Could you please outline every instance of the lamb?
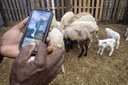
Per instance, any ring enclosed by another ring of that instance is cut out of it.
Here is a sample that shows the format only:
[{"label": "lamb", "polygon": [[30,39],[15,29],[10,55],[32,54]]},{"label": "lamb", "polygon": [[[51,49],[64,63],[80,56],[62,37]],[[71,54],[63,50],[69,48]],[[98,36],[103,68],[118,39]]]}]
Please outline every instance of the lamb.
[{"label": "lamb", "polygon": [[110,50],[109,56],[111,56],[114,50],[114,48],[116,44],[115,45],[116,41],[114,39],[108,38],[109,39],[99,40],[98,39],[99,50],[97,51],[97,55],[98,54],[102,55],[105,48],[108,47],[109,47],[111,51]]},{"label": "lamb", "polygon": [[120,34],[113,30],[109,28],[106,28],[105,30],[107,34],[108,38],[110,38],[115,39],[116,43],[116,49],[120,48],[119,47],[120,41]]},{"label": "lamb", "polygon": [[128,29],[127,27],[125,35],[126,37],[126,41],[128,41]]}]

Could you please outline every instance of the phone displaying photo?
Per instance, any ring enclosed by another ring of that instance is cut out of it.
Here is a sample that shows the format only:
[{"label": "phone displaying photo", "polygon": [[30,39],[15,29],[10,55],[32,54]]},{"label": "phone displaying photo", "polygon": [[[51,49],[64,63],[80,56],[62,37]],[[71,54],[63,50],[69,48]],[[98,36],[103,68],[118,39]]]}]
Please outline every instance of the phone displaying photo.
[{"label": "phone displaying photo", "polygon": [[21,40],[20,45],[19,47],[22,48],[25,46],[29,45],[31,43],[37,41],[35,40],[40,40],[44,42],[47,36],[49,29],[51,25],[53,14],[51,11],[49,11],[38,9],[40,10],[34,9],[36,10],[33,10],[28,22],[23,36]]}]

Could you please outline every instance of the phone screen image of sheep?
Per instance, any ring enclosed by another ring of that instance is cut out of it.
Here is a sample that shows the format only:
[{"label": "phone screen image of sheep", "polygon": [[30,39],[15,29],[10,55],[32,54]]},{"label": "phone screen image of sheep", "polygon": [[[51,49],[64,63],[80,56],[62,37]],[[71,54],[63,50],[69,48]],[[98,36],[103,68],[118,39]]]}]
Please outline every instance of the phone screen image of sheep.
[{"label": "phone screen image of sheep", "polygon": [[[49,85],[127,85],[128,81],[128,43],[126,40],[125,34],[127,26],[126,25],[118,24],[104,24],[100,23],[98,24],[99,28],[98,35],[99,35],[99,39],[103,39],[108,38],[105,36],[107,36],[105,32],[105,28],[110,28],[119,33],[121,38],[120,39],[120,43],[119,48],[114,50],[113,54],[110,56],[108,55],[110,51],[108,48],[105,48],[104,52],[102,56],[98,55],[97,52],[99,48],[97,43],[95,43],[95,37],[90,47],[88,50],[88,55],[86,56],[83,55],[81,58],[78,58],[78,54],[80,53],[80,48],[75,44],[73,45],[73,49],[70,49],[69,52],[65,52],[65,59],[64,63],[65,73],[61,72]],[[13,60],[12,59],[4,58],[3,62],[0,65],[0,85],[9,85],[9,77]],[[5,31],[9,29],[11,27],[8,27],[8,29],[4,28],[5,30]]]}]

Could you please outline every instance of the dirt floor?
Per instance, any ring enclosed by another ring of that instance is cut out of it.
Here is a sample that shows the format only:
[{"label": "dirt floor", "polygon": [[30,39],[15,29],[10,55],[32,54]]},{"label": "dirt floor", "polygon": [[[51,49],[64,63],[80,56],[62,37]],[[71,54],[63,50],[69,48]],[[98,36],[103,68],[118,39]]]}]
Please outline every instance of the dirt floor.
[{"label": "dirt floor", "polygon": [[[111,28],[116,31],[121,35],[121,41],[119,49],[114,51],[113,55],[110,58],[108,55],[109,52],[108,49],[105,49],[104,53],[101,57],[97,54],[96,53],[98,49],[98,47],[96,43],[94,41],[89,49],[88,54],[88,56],[80,58],[77,57],[80,51],[80,49],[75,45],[73,49],[72,49],[67,53],[65,53],[65,64],[64,62],[66,72],[65,74],[61,73],[58,75],[50,85],[128,85],[128,42],[125,41],[125,37],[124,36],[126,28],[126,26],[125,25],[117,24],[99,24],[99,29],[100,27],[99,33],[100,39],[105,39],[106,37],[106,35],[104,29],[107,27]],[[13,60],[6,58],[4,58],[4,60],[2,64],[0,64],[0,85],[8,85],[9,79],[9,75],[11,68],[12,62]]]}]

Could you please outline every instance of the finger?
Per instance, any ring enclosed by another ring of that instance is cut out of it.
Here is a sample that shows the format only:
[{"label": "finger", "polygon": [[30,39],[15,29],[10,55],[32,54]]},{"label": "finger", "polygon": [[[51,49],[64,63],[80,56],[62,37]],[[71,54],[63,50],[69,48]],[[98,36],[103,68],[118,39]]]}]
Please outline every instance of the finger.
[{"label": "finger", "polygon": [[16,29],[21,30],[25,27],[27,22],[29,18],[28,16],[27,18],[26,18],[19,23],[13,27],[12,28],[12,29]]},{"label": "finger", "polygon": [[46,38],[46,43],[48,46],[51,40],[49,36]]},{"label": "finger", "polygon": [[64,52],[61,48],[55,47],[54,46],[53,51],[48,57],[47,55],[47,61],[50,61],[46,64],[48,64],[47,68],[49,69],[50,68],[56,64],[57,63],[63,58]]},{"label": "finger", "polygon": [[16,61],[19,63],[26,63],[30,57],[30,56],[36,45],[35,43],[31,43],[31,45],[26,46],[23,48],[21,50],[19,54],[16,58]]},{"label": "finger", "polygon": [[51,43],[51,45],[47,47],[47,51],[50,55],[53,51],[54,47]]},{"label": "finger", "polygon": [[45,63],[46,59],[46,45],[42,42],[37,42],[40,44],[37,44],[37,54],[36,54],[34,62],[37,64],[42,65]]}]

